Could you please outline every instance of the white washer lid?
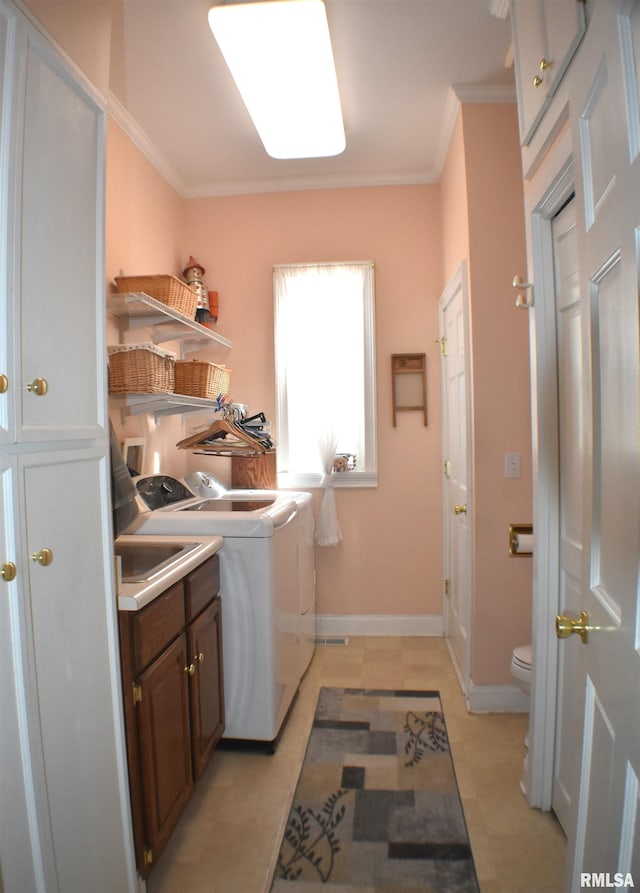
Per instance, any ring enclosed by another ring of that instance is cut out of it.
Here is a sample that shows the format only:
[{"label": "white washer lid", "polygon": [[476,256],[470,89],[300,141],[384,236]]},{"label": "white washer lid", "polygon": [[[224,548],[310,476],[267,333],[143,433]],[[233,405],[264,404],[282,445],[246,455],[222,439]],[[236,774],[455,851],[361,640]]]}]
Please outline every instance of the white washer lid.
[{"label": "white washer lid", "polygon": [[516,647],[513,652],[513,655],[516,662],[523,666],[531,668],[532,664],[532,645],[529,644]]}]

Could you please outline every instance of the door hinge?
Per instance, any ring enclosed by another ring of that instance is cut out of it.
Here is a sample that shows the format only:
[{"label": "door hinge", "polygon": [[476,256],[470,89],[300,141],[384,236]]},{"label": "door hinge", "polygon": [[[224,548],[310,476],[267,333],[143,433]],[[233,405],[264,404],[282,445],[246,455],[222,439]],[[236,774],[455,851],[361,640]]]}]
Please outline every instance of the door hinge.
[{"label": "door hinge", "polygon": [[446,337],[444,337],[440,339],[440,345],[441,355],[443,356],[447,356],[447,341]]},{"label": "door hinge", "polygon": [[137,683],[132,683],[133,695],[133,702],[134,706],[142,701],[142,693],[141,686]]},{"label": "door hinge", "polygon": [[450,595],[450,582],[448,578],[447,577],[444,581],[444,590],[445,596],[449,597]]},{"label": "door hinge", "polygon": [[147,847],[144,848],[143,858],[145,867],[150,866],[153,862],[153,854],[151,849]]},{"label": "door hinge", "polygon": [[445,477],[449,478],[451,474],[451,461],[447,459],[445,459],[443,464],[444,468],[444,473]]}]

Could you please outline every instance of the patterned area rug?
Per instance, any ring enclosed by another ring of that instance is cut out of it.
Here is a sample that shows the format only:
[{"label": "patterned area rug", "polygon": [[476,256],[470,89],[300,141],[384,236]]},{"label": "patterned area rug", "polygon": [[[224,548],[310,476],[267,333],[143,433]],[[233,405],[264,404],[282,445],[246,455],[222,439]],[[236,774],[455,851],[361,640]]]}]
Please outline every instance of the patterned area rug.
[{"label": "patterned area rug", "polygon": [[457,785],[438,691],[394,691],[322,688],[304,761],[281,846],[271,893],[384,893],[410,891],[432,893],[478,893],[479,889]]}]

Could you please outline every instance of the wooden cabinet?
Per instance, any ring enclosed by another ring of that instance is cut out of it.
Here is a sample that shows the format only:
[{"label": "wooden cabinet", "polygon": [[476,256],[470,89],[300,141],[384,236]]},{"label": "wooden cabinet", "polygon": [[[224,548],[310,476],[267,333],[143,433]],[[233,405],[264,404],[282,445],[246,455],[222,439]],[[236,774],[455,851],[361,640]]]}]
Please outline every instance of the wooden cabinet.
[{"label": "wooden cabinet", "polygon": [[586,26],[584,3],[577,0],[512,0],[511,11],[521,143],[528,144],[547,109],[585,32]]},{"label": "wooden cabinet", "polygon": [[219,558],[215,555],[138,612],[120,612],[121,657],[135,844],[139,872],[145,878],[165,846],[224,730],[224,709],[222,663],[221,605],[219,596]]},{"label": "wooden cabinet", "polygon": [[117,664],[117,612],[113,581],[105,370],[104,249],[104,102],[10,0],[0,0],[0,232],[0,464],[2,507],[0,529],[0,727],[0,884],[6,891],[45,890],[49,893],[81,893],[92,888],[134,892],[137,879],[130,831],[128,781],[123,758],[124,730]]}]

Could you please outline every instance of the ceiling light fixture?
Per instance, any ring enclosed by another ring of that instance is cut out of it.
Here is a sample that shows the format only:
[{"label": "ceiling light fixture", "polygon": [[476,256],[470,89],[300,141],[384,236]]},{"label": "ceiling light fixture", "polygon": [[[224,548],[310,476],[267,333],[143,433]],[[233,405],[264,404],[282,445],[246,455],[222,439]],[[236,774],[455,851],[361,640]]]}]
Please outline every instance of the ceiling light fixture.
[{"label": "ceiling light fixture", "polygon": [[340,154],[346,145],[336,76],[325,8],[322,0],[265,0],[254,2],[215,6],[209,10],[209,24],[268,154],[277,159],[324,157]]}]

